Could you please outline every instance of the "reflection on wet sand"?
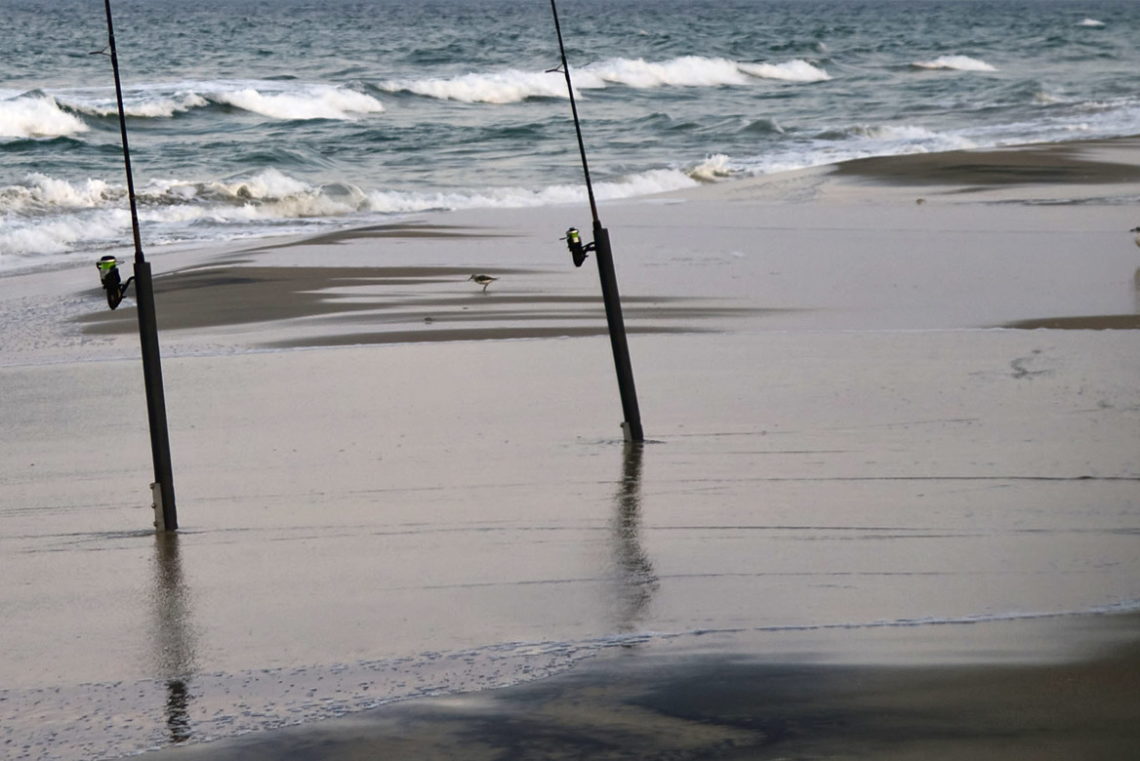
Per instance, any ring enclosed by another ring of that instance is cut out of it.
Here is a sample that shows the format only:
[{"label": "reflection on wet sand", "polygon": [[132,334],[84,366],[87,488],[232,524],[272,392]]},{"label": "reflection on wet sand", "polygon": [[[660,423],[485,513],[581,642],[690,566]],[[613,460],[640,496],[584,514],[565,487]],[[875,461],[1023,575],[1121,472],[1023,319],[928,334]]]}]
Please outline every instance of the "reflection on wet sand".
[{"label": "reflection on wet sand", "polygon": [[152,606],[154,618],[153,658],[157,676],[167,683],[166,720],[171,742],[180,743],[189,739],[192,735],[189,714],[190,692],[190,677],[195,669],[196,636],[194,631],[189,594],[184,583],[179,551],[178,534],[162,532],[156,534],[154,572],[155,584],[152,595]]},{"label": "reflection on wet sand", "polygon": [[658,580],[650,560],[640,543],[641,503],[641,484],[643,445],[629,443],[624,446],[622,479],[614,499],[615,509],[613,524],[613,555],[616,581],[615,598],[616,619],[615,626],[617,632],[631,632],[646,610],[658,586]]}]

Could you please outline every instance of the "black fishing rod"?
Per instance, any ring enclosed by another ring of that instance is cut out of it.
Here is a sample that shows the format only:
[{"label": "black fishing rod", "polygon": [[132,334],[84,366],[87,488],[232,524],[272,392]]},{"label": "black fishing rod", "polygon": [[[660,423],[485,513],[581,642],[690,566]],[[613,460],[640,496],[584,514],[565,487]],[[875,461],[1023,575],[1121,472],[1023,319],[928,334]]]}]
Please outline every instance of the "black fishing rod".
[{"label": "black fishing rod", "polygon": [[593,224],[594,242],[583,244],[578,230],[572,227],[567,230],[565,238],[575,266],[580,267],[590,251],[594,252],[597,261],[624,417],[622,428],[627,442],[640,443],[644,441],[644,437],[613,261],[608,231],[600,221],[590,175],[588,161],[558,14],[555,0],[550,0],[561,58],[561,70],[565,78],[582,164]]},{"label": "black fishing rod", "polygon": [[157,335],[152,275],[142,247],[121,83],[110,0],[104,0],[108,35],[108,52],[112,63],[131,218],[135,254],[133,278],[120,285],[114,257],[105,257],[98,263],[101,279],[108,292],[108,304],[114,310],[131,281],[135,281],[138,319],[154,473],[152,491],[155,507],[155,526],[160,531],[175,531],[178,527],[159,345]]}]

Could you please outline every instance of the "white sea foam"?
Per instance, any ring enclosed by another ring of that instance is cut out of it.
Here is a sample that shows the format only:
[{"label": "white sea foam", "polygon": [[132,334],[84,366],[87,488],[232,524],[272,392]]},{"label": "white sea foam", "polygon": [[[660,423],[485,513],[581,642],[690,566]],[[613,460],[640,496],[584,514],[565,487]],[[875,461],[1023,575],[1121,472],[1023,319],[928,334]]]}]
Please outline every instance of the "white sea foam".
[{"label": "white sea foam", "polygon": [[1105,22],[1091,18],[1085,18],[1076,24],[1078,25],[1076,26],[1092,28],[1098,28],[1106,26]]},{"label": "white sea foam", "polygon": [[[542,188],[504,187],[433,192],[372,190],[345,183],[310,184],[270,168],[245,177],[208,181],[152,180],[137,190],[143,235],[148,246],[199,240],[220,240],[300,231],[297,224],[334,224],[352,218],[364,223],[372,216],[422,211],[482,208],[522,208],[585,201],[585,190],[581,184],[555,185]],[[0,269],[7,270],[66,257],[69,252],[95,250],[122,245],[128,234],[130,221],[123,202],[125,190],[96,180],[74,183],[35,174],[18,186],[0,189],[0,219],[6,220],[0,231]],[[679,170],[657,169],[614,180],[595,182],[594,191],[599,200],[640,196],[692,186],[697,182]]]},{"label": "white sea foam", "polygon": [[995,67],[984,61],[963,55],[945,55],[930,61],[918,61],[911,64],[914,68],[930,70],[948,70],[982,72],[989,72],[998,71]]},{"label": "white sea foam", "polygon": [[[502,104],[520,102],[532,97],[567,97],[564,78],[561,74],[549,72],[527,72],[510,69],[492,73],[471,73],[452,78],[400,79],[387,80],[378,84],[381,89],[390,92],[407,92],[432,98],[470,103]],[[575,83],[579,89],[583,87],[583,83]]]},{"label": "white sea foam", "polygon": [[89,130],[88,125],[76,116],[63,110],[52,96],[39,94],[9,98],[0,101],[0,138],[50,138],[74,135]]},{"label": "white sea foam", "polygon": [[[374,191],[368,195],[371,212],[404,213],[429,210],[453,210],[479,208],[523,208],[585,201],[586,193],[582,184],[557,185],[536,189],[517,187],[486,188],[476,191],[464,190],[449,192],[410,192]],[[604,200],[635,197],[695,186],[697,182],[679,170],[661,169],[640,173],[616,180],[594,182],[595,197]]]},{"label": "white sea foam", "polygon": [[320,85],[298,92],[267,92],[252,88],[209,93],[208,97],[212,100],[275,119],[290,120],[333,119],[339,120],[350,119],[360,114],[377,113],[384,110],[382,103],[371,96],[348,89],[330,86]]},{"label": "white sea foam", "polygon": [[711,182],[730,177],[740,171],[732,169],[730,157],[725,154],[715,154],[710,156],[706,160],[686,171],[687,176],[701,182]]},{"label": "white sea foam", "polygon": [[0,213],[5,215],[17,213],[26,214],[51,213],[60,209],[74,209],[93,208],[103,205],[106,201],[121,197],[123,193],[112,190],[103,180],[89,179],[78,184],[50,177],[41,173],[33,173],[26,176],[21,184],[0,188]]},{"label": "white sea foam", "polygon": [[[217,103],[275,119],[290,120],[326,119],[349,120],[364,114],[383,112],[383,104],[374,97],[348,88],[330,85],[251,80],[215,81],[162,83],[132,87],[124,93],[124,109],[127,115],[136,118],[167,118]],[[117,115],[117,106],[113,92],[106,88],[53,91],[52,95],[62,104],[76,111],[97,116]]]},{"label": "white sea foam", "polygon": [[689,176],[707,182],[729,177],[762,175],[826,165],[849,160],[875,156],[898,155],[976,148],[979,142],[964,134],[935,131],[919,125],[896,124],[892,125],[855,125],[843,130],[825,132],[814,139],[785,143],[760,155],[735,157],[716,155],[688,170]]},{"label": "white sea foam", "polygon": [[10,260],[9,256],[36,258],[21,259],[24,263],[44,261],[44,256],[63,254],[74,251],[78,244],[94,241],[112,239],[129,229],[129,211],[112,209],[96,214],[68,214],[58,215],[46,220],[13,222],[0,228],[0,268],[7,269],[15,266],[20,262]]},{"label": "white sea foam", "polygon": [[[642,59],[615,58],[591,63],[572,70],[572,81],[577,92],[617,85],[635,88],[745,86],[760,78],[806,83],[831,79],[825,71],[799,59],[777,64],[742,63],[722,58],[685,56],[655,63]],[[471,103],[507,104],[538,97],[567,98],[565,80],[562,73],[508,70],[482,73],[474,72],[457,76],[416,79],[391,79],[379,83],[380,89],[389,92],[406,92],[433,98]]]},{"label": "white sea foam", "polygon": [[797,59],[779,64],[740,64],[741,70],[752,76],[762,78],[806,83],[831,80],[830,76],[826,71],[800,59]]},{"label": "white sea foam", "polygon": [[[170,118],[176,114],[207,106],[209,101],[196,92],[177,92],[172,94],[152,94],[124,96],[124,110],[127,116],[138,118]],[[117,103],[108,100],[84,98],[80,96],[70,97],[65,94],[59,94],[58,100],[74,110],[97,116],[106,116],[117,115]]]},{"label": "white sea foam", "polygon": [[574,72],[575,76],[595,76],[606,82],[642,89],[666,86],[683,87],[712,87],[726,85],[745,85],[748,81],[738,63],[727,59],[687,56],[661,62],[649,62],[642,59],[615,58],[589,64]]}]

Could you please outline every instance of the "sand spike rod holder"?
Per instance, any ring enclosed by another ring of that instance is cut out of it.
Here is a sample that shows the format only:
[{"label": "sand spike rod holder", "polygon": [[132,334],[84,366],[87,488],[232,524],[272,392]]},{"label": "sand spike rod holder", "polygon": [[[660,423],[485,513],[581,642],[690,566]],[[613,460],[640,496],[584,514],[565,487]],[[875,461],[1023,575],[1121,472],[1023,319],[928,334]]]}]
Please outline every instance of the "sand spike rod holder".
[{"label": "sand spike rod holder", "polygon": [[580,123],[555,0],[550,1],[561,58],[561,71],[565,77],[593,222],[594,242],[582,245],[577,229],[569,228],[565,239],[576,266],[581,266],[588,251],[594,252],[597,262],[624,417],[622,427],[627,442],[640,443],[644,441],[644,437],[613,261],[608,230],[601,224],[593,191]]},{"label": "sand spike rod holder", "polygon": [[152,488],[155,510],[155,528],[160,531],[174,531],[178,528],[159,346],[158,341],[151,270],[142,249],[122,92],[113,26],[110,0],[105,0],[109,51],[114,77],[132,225],[135,254],[134,271],[139,329],[154,471],[154,481]]}]

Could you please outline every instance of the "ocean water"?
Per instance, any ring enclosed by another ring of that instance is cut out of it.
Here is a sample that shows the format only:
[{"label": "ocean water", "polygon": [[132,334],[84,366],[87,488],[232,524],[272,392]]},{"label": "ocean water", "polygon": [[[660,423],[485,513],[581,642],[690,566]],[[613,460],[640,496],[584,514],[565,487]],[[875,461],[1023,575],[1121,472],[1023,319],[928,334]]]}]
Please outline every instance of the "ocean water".
[{"label": "ocean water", "polygon": [[[573,203],[586,198],[564,79],[557,73],[558,45],[548,0],[197,0],[116,0],[113,5],[144,247],[232,240],[371,224],[429,210]],[[559,9],[598,198],[625,197],[865,156],[1140,135],[1140,2],[1119,0],[562,0]],[[0,0],[0,275],[47,266],[64,266],[130,247],[130,228],[110,60],[96,53],[108,43],[103,4],[95,0]]]}]

